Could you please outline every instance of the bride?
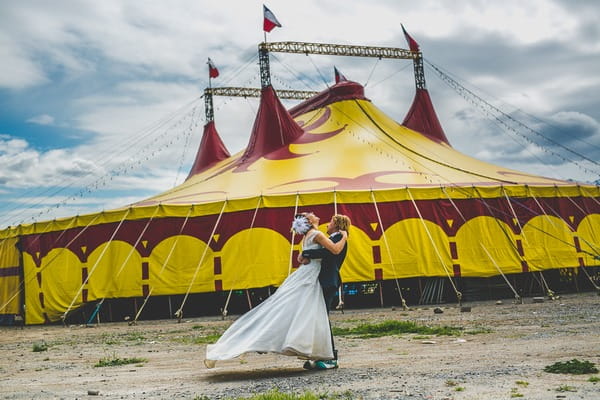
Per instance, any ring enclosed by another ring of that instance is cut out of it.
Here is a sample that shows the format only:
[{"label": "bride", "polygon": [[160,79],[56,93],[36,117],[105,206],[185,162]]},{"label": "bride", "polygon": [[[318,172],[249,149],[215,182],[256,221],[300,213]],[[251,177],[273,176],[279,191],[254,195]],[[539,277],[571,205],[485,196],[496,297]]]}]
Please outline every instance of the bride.
[{"label": "bride", "polygon": [[[329,321],[321,287],[318,278],[321,266],[320,259],[313,259],[307,265],[302,265],[284,281],[272,296],[236,320],[223,334],[216,343],[207,346],[205,364],[209,368],[214,368],[216,361],[231,359],[249,352],[270,352],[307,359],[329,360],[334,358],[331,341]],[[312,212],[295,215],[291,228],[297,233],[304,236],[302,244],[304,250],[324,247],[336,255],[341,252],[347,239],[347,231],[342,231],[343,238],[335,244],[318,229],[320,219]]]}]

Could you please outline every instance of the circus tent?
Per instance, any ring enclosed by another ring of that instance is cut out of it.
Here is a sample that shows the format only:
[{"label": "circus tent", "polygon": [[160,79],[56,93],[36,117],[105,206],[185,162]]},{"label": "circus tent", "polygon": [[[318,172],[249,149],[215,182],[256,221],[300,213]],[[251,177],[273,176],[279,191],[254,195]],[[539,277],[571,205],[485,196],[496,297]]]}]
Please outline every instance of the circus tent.
[{"label": "circus tent", "polygon": [[460,278],[502,276],[568,268],[574,273],[599,266],[600,232],[600,188],[549,178],[496,166],[462,154],[450,145],[426,89],[418,88],[412,105],[402,124],[390,118],[366,97],[362,85],[351,81],[342,81],[287,111],[271,85],[263,88],[255,122],[245,149],[230,156],[211,120],[205,125],[201,144],[187,180],[173,189],[122,208],[104,212],[13,227],[0,232],[0,314],[21,314],[24,305],[27,325],[63,320],[80,307],[106,299],[139,298],[146,301],[154,296],[184,295],[178,312],[203,305],[185,304],[189,294],[218,292],[278,286],[297,266],[295,260],[301,241],[290,232],[290,220],[298,211],[313,211],[325,221],[336,212],[351,216],[350,247],[342,273],[344,283],[394,281],[418,277],[447,278],[460,301]]}]

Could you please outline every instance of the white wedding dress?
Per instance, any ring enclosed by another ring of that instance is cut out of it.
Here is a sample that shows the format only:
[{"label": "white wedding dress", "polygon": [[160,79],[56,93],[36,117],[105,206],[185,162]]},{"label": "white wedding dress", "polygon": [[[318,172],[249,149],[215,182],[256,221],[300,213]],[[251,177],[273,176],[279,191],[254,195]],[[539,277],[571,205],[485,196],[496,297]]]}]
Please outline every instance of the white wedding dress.
[{"label": "white wedding dress", "polygon": [[[270,352],[307,359],[333,359],[333,355],[328,316],[318,276],[320,271],[320,260],[311,260],[310,264],[302,265],[285,280],[275,293],[259,305],[237,319],[223,334],[216,343],[207,346],[205,364],[209,368],[214,367],[216,361],[231,359],[249,352]],[[304,249],[314,249],[322,247],[313,241],[317,232],[311,230],[305,238],[303,245]]]}]

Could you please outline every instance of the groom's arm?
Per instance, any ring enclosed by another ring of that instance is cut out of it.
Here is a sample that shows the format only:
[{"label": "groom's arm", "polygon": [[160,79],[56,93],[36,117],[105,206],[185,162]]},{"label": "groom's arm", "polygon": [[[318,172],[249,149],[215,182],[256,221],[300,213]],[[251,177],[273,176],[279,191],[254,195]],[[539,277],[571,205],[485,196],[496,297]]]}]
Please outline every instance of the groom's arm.
[{"label": "groom's arm", "polygon": [[[330,251],[325,248],[322,248],[318,249],[304,250],[301,255],[306,258],[315,259],[321,259],[326,257],[327,256],[331,256],[332,254]],[[335,243],[339,242],[342,238],[342,234],[337,234],[332,237],[330,237],[330,240]]]},{"label": "groom's arm", "polygon": [[330,251],[324,248],[319,249],[305,250],[302,252],[302,256],[306,258],[315,259],[321,259],[332,254]]}]

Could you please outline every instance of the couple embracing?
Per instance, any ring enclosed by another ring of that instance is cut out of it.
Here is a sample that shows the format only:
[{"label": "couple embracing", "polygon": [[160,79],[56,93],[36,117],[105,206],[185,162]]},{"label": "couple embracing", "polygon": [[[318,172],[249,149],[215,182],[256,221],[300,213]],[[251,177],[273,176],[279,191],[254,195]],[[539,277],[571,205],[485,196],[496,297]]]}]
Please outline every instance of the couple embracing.
[{"label": "couple embracing", "polygon": [[347,216],[338,214],[333,216],[327,227],[328,237],[318,230],[319,218],[312,211],[296,215],[291,228],[298,234],[303,235],[302,250],[298,257],[300,267],[285,280],[275,293],[262,303],[237,319],[223,334],[215,344],[207,346],[205,365],[210,368],[215,366],[216,361],[231,359],[249,352],[272,352],[301,358],[307,360],[304,364],[305,369],[322,369],[337,368],[337,353],[335,349],[328,314],[336,293],[341,284],[339,270],[347,252],[347,240],[350,220]]}]

